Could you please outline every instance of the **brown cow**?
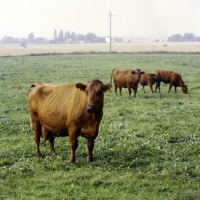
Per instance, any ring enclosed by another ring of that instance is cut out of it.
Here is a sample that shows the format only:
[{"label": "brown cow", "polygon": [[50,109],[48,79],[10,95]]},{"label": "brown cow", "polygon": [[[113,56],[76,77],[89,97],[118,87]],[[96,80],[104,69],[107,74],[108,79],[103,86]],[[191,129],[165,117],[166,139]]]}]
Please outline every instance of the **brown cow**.
[{"label": "brown cow", "polygon": [[112,83],[112,77],[114,82],[115,88],[115,94],[117,97],[117,88],[119,88],[121,97],[122,95],[122,88],[128,88],[129,96],[131,95],[131,87],[134,91],[134,97],[136,97],[137,90],[139,81],[140,81],[141,74],[145,73],[143,72],[139,69],[133,70],[129,70],[113,69],[111,76],[110,83]]},{"label": "brown cow", "polygon": [[40,150],[39,146],[40,142],[40,137],[44,137],[44,138],[49,140],[50,146],[50,153],[51,155],[55,153],[54,145],[54,141],[55,137],[60,136],[69,136],[71,148],[70,162],[73,163],[75,162],[75,152],[78,146],[78,136],[82,136],[87,139],[88,153],[88,161],[93,161],[93,155],[92,153],[94,145],[94,141],[98,134],[100,122],[103,115],[104,93],[113,86],[110,84],[104,84],[99,80],[93,79],[86,84],[78,83],[74,84],[56,85],[41,85],[37,83],[32,84],[31,88],[28,94],[28,100],[30,111],[31,124],[34,134],[34,138],[36,145],[36,155],[40,157]]},{"label": "brown cow", "polygon": [[153,94],[153,90],[152,85],[156,82],[157,78],[156,74],[153,74],[146,72],[145,73],[141,75],[140,82],[138,82],[142,85],[144,94],[145,92],[144,86],[149,85],[151,91]]},{"label": "brown cow", "polygon": [[183,93],[188,94],[188,90],[187,85],[185,85],[184,81],[182,79],[181,75],[173,71],[168,71],[160,70],[160,69],[156,71],[157,77],[155,92],[156,92],[156,91],[158,87],[159,93],[161,92],[160,89],[160,83],[161,81],[165,83],[165,84],[169,84],[169,88],[168,92],[169,94],[172,87],[173,85],[175,89],[175,93],[177,93],[176,89],[178,88],[176,87],[181,87]]}]

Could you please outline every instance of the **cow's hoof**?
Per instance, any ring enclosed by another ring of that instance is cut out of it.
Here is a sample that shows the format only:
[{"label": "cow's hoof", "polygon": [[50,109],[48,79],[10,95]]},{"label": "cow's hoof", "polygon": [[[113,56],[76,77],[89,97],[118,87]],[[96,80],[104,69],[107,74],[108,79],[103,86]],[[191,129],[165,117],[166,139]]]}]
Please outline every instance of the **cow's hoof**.
[{"label": "cow's hoof", "polygon": [[93,162],[94,161],[93,157],[89,157],[88,155],[87,160],[89,162]]},{"label": "cow's hoof", "polygon": [[56,152],[54,151],[50,153],[50,156],[53,156],[51,157],[56,156]]}]

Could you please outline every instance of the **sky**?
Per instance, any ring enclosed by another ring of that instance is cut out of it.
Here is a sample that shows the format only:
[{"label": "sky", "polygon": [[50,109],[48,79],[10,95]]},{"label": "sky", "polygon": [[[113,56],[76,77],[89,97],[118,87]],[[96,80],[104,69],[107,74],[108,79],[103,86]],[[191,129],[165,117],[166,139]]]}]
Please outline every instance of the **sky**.
[{"label": "sky", "polygon": [[110,12],[111,14],[111,33],[113,37],[131,37],[148,38],[152,37],[156,39],[165,39],[174,34],[192,33],[196,36],[200,36],[200,0],[0,0],[0,39],[6,36],[11,36],[15,38],[27,38],[30,33],[34,33],[34,37],[44,37],[51,40],[54,36],[54,29],[58,34],[61,29],[64,32],[69,31],[85,35],[90,32],[95,34],[98,36],[110,36]]}]

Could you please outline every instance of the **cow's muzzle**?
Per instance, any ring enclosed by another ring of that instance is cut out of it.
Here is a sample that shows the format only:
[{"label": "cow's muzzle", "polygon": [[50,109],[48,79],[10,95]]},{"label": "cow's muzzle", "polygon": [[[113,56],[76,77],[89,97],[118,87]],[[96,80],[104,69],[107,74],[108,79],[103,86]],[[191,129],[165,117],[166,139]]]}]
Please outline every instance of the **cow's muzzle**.
[{"label": "cow's muzzle", "polygon": [[86,110],[88,111],[86,112],[92,113],[96,112],[96,110],[94,106],[87,106]]}]

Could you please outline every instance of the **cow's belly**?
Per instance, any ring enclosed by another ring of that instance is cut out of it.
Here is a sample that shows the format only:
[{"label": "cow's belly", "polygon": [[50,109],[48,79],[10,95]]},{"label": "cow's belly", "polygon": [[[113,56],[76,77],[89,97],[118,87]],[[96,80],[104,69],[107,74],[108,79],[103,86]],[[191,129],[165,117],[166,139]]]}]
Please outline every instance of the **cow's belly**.
[{"label": "cow's belly", "polygon": [[62,136],[60,137],[68,136],[68,132],[66,127],[55,127],[44,124],[42,124],[46,130],[54,136],[57,137]]}]

